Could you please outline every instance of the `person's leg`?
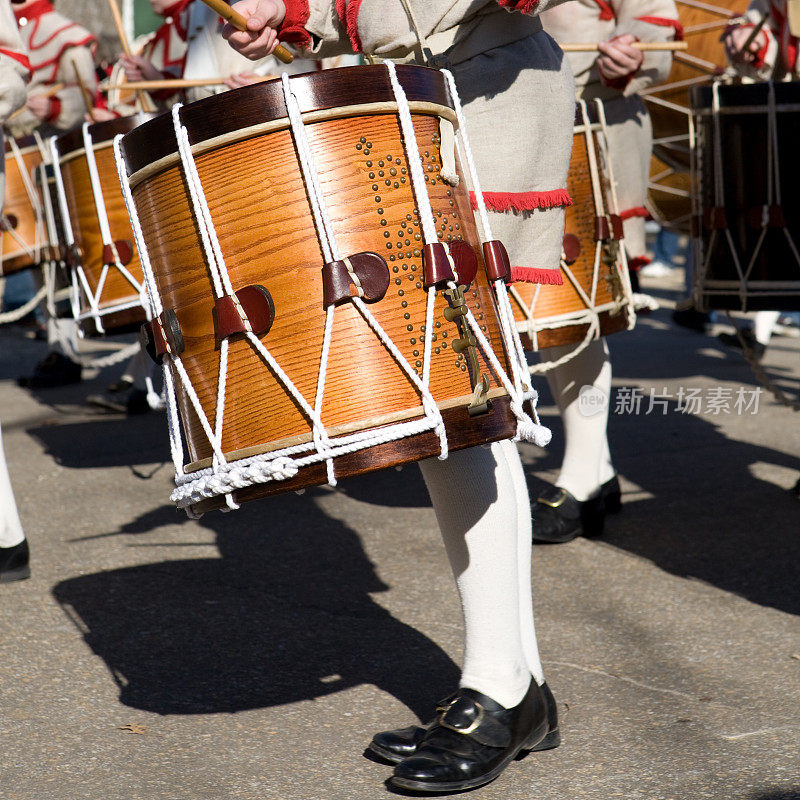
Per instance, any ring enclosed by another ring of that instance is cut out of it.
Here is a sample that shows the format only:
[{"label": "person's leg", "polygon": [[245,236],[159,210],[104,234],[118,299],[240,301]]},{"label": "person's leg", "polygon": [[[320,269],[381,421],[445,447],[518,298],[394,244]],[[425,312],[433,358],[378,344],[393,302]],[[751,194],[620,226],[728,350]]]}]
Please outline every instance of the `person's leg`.
[{"label": "person's leg", "polygon": [[6,463],[1,430],[0,432],[0,583],[22,580],[30,576],[28,546],[19,517]]},{"label": "person's leg", "polygon": [[[565,431],[565,453],[556,485],[569,491],[577,501],[583,502],[596,495],[611,464],[607,438],[608,404],[611,387],[611,364],[607,344],[604,338],[591,343],[584,351],[567,363],[547,373],[548,381],[562,417]],[[542,361],[557,360],[575,347],[563,346],[541,350]],[[595,391],[589,392],[583,400],[580,396],[582,387],[592,387]]]},{"label": "person's leg", "polygon": [[528,690],[531,674],[522,645],[520,610],[519,528],[528,529],[529,510],[520,526],[519,511],[523,505],[528,506],[527,490],[521,499],[502,444],[453,452],[445,461],[430,459],[420,465],[436,514],[461,601],[465,627],[465,647],[461,686],[476,690],[509,708],[517,705]]}]

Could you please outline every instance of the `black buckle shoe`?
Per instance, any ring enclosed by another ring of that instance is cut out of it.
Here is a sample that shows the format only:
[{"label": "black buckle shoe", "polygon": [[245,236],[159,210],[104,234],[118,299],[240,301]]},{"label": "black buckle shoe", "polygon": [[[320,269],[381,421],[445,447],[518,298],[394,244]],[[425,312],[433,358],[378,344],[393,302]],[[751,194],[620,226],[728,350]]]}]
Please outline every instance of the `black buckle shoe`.
[{"label": "black buckle shoe", "polygon": [[29,556],[29,548],[27,539],[25,539],[17,545],[7,548],[0,547],[0,583],[7,583],[26,579],[30,577]]},{"label": "black buckle shoe", "polygon": [[577,501],[573,495],[565,489],[556,486],[547,488],[532,506],[532,537],[534,542],[549,543],[564,543],[572,540],[579,536],[596,537],[602,535],[604,527],[605,507],[602,492],[595,497],[583,502]]},{"label": "black buckle shoe", "polygon": [[[404,728],[381,732],[374,736],[367,749],[371,753],[392,764],[397,764],[415,754],[426,733],[437,722],[435,718],[425,725],[411,726]],[[529,751],[542,751],[557,748],[561,742],[556,701],[547,683],[543,683],[540,688],[544,694],[547,708],[548,732],[542,741],[532,747]],[[452,695],[439,703],[437,707],[437,715],[446,710],[456,695]]]},{"label": "black buckle shoe", "polygon": [[544,693],[532,678],[527,694],[518,705],[510,709],[504,708],[488,697],[470,689],[461,689],[450,704],[426,732],[414,755],[406,758],[396,766],[389,783],[390,787],[420,792],[454,792],[479,787],[496,779],[510,762],[524,750],[532,750],[548,736],[548,709]]}]

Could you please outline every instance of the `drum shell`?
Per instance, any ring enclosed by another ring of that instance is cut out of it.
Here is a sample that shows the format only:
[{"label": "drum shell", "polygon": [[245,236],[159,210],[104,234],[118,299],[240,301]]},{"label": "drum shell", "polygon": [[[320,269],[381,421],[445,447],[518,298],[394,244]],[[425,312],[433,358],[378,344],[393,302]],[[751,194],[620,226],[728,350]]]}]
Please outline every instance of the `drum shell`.
[{"label": "drum shell", "polygon": [[[602,130],[600,124],[589,120],[590,130],[588,139],[584,121],[579,111],[576,116],[567,186],[573,203],[566,208],[565,233],[580,241],[580,255],[567,267],[586,295],[591,298],[595,272],[595,260],[598,245],[595,219],[610,207],[607,201],[608,178],[603,169],[603,155],[595,140]],[[568,277],[564,274],[564,284],[557,285],[514,284],[514,291],[523,302],[512,302],[524,347],[535,350],[556,346],[580,343],[587,334],[589,322],[538,329],[567,315],[585,311],[588,307]],[[629,329],[630,320],[625,308],[625,287],[628,282],[627,265],[623,258],[621,241],[602,245],[594,308],[599,310],[600,336]],[[590,148],[592,148],[600,173],[598,177],[603,200],[598,203],[591,175]],[[537,328],[534,341],[526,331],[527,323],[523,303]]]},{"label": "drum shell", "polygon": [[[698,306],[706,309],[753,310],[800,310],[800,261],[787,236],[787,231],[796,248],[800,243],[800,202],[794,187],[800,171],[800,157],[796,145],[796,132],[800,123],[800,85],[793,83],[774,84],[777,119],[777,144],[781,201],[778,212],[786,227],[776,224],[762,229],[762,208],[769,203],[770,164],[768,156],[770,141],[767,115],[769,83],[718,87],[719,115],[724,214],[726,225],[715,230],[711,220],[715,218],[717,165],[711,87],[693,89],[692,100],[696,115],[699,172],[698,201],[700,216],[696,221],[700,256],[696,270],[695,299]],[[728,233],[740,258],[743,271],[755,256],[754,264],[742,293],[737,272],[729,247]],[[719,281],[735,282],[727,292]]]},{"label": "drum shell", "polygon": [[[195,159],[234,290],[253,284],[265,285],[274,300],[276,315],[272,329],[261,339],[306,399],[313,403],[325,321],[321,284],[322,256],[291,134],[286,126],[241,138],[239,131],[284,117],[279,82],[232,91],[182,108],[182,119],[196,148]],[[355,67],[291,78],[304,110],[320,109],[327,118],[305,125],[341,256],[373,250],[385,258],[390,270],[389,291],[369,308],[414,369],[422,371],[426,294],[422,284],[421,232],[396,113],[354,113],[359,103],[384,102],[390,97],[385,67]],[[213,291],[175,148],[173,128],[162,118],[123,138],[122,147],[132,176],[133,196],[163,306],[176,312],[186,346],[182,359],[208,419],[214,420],[220,352],[213,328]],[[322,420],[333,436],[421,416],[420,397],[350,302],[335,310]],[[309,423],[247,341],[231,338],[222,450],[233,460],[309,439]],[[452,450],[513,435],[516,426],[497,378],[481,356],[481,370],[491,378],[494,409],[471,419],[465,411],[473,389],[464,359],[451,350],[459,330],[442,315],[446,303],[440,295],[436,301],[430,386],[434,398],[457,423],[447,431]],[[454,188],[440,180],[439,120],[432,112],[412,114],[439,236],[442,241],[464,238],[478,252],[478,240],[465,181]],[[336,465],[339,477],[438,454],[438,437],[426,434],[355,454]],[[466,301],[502,362],[504,358],[493,295],[481,266]],[[422,95],[427,102],[450,103],[441,76],[432,70],[404,66],[397,70],[411,101]],[[212,453],[185,390],[178,397],[190,460],[189,471],[206,466]],[[306,468],[299,480],[264,485],[236,493],[237,501],[327,480],[323,463]],[[339,117],[337,105],[351,110]]]},{"label": "drum shell", "polygon": [[729,0],[723,5],[719,0],[705,4],[711,8],[698,7],[676,0],[679,18],[684,30],[688,51],[674,53],[670,75],[661,87],[652,87],[647,96],[670,103],[677,107],[666,107],[655,102],[648,103],[653,126],[654,146],[649,203],[652,212],[659,221],[688,232],[691,215],[690,149],[689,144],[690,88],[699,81],[708,83],[723,72],[727,62],[721,36],[730,19],[744,13],[748,6],[748,0]]},{"label": "drum shell", "polygon": [[[96,293],[100,283],[106,258],[105,251],[81,128],[56,138],[56,146],[72,231],[81,266],[92,293]],[[126,207],[123,199],[113,152],[113,139],[117,134],[129,132],[149,116],[141,114],[91,125],[88,129],[96,161],[103,201],[113,242],[128,242],[133,253],[131,261],[125,266],[135,280],[142,284],[143,275]],[[137,329],[146,318],[145,310],[139,302],[139,294],[123,274],[112,265],[106,275],[99,300],[99,306],[105,331],[121,332]],[[99,333],[93,319],[88,315],[90,308],[81,290],[81,318],[78,324],[86,335],[95,335]]]},{"label": "drum shell", "polygon": [[[3,217],[16,219],[14,233],[26,243],[28,250],[22,247],[10,232],[4,231],[2,235],[2,260],[0,264],[0,275],[7,275],[36,266],[45,258],[46,234],[41,216],[31,201],[18,165],[11,149],[11,145],[7,139],[5,145],[5,201],[3,209]],[[34,136],[28,136],[16,140],[24,164],[34,190],[38,192],[33,177],[34,172],[43,159]]]}]

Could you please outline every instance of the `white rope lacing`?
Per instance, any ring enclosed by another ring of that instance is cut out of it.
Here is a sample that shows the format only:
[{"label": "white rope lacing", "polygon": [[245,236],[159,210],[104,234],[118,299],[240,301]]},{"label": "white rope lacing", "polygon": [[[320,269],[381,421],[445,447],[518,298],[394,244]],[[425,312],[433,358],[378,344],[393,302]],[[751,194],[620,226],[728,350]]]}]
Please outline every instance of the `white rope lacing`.
[{"label": "white rope lacing", "polygon": [[[470,311],[466,318],[482,347],[484,356],[488,358],[509,395],[511,409],[517,419],[517,433],[514,440],[532,441],[540,446],[546,445],[552,436],[550,430],[541,425],[535,408],[539,395],[532,387],[528,376],[526,359],[516,326],[505,282],[499,278],[493,284],[501,331],[501,336],[511,369],[511,379],[500,365]],[[466,121],[455,80],[450,70],[441,70],[451,95],[459,124],[458,141],[465,160],[476,199],[482,234],[482,242],[493,240],[491,225],[467,132]],[[522,404],[530,400],[534,418],[527,414]],[[432,226],[433,217],[428,203]]]},{"label": "white rope lacing", "polygon": [[43,215],[39,196],[33,183],[23,156],[14,137],[8,137],[8,143],[29,202],[33,210],[34,218],[34,240],[31,245],[23,239],[10,225],[5,232],[9,234],[25,252],[30,259],[32,263],[38,263],[40,259],[41,244],[43,239]]}]

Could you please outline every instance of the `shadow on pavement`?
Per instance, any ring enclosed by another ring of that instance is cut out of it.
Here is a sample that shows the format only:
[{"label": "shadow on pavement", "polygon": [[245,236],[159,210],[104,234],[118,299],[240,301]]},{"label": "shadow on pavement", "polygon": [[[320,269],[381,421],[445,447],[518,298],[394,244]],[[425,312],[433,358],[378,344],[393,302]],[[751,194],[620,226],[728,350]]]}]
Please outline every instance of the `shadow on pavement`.
[{"label": "shadow on pavement", "polygon": [[[447,654],[431,640],[389,614],[369,596],[386,590],[353,530],[324,514],[312,499],[291,494],[247,506],[233,514],[208,513],[199,523],[214,531],[221,558],[169,561],[82,576],[59,583],[52,593],[83,632],[88,646],[106,662],[119,687],[121,703],[161,714],[232,712],[312,699],[362,684],[372,684],[391,694],[422,717],[458,682],[459,670]],[[419,680],[421,664],[428,682]]]}]

